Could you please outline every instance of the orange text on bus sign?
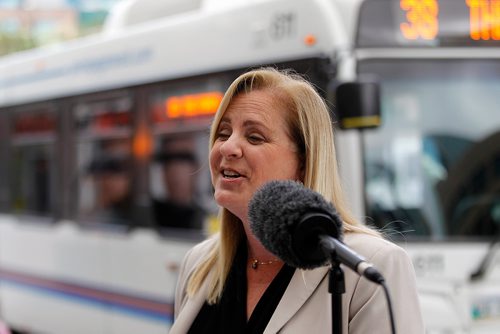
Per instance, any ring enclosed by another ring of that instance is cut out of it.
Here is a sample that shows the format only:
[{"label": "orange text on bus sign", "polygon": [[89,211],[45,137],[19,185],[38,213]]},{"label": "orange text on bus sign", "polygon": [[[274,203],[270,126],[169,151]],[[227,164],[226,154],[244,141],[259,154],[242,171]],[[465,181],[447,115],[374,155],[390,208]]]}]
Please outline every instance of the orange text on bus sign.
[{"label": "orange text on bus sign", "polygon": [[470,14],[470,37],[474,40],[500,40],[500,0],[466,0],[466,4],[469,6]]},{"label": "orange text on bus sign", "polygon": [[16,118],[14,122],[14,134],[19,135],[41,133],[48,133],[55,132],[57,124],[55,116],[53,114],[45,113],[38,113],[40,114],[28,115],[24,115]]},{"label": "orange text on bus sign", "polygon": [[96,117],[94,121],[95,123],[95,127],[99,129],[107,129],[130,126],[132,120],[132,116],[130,111],[120,111],[118,112],[108,112],[101,114]]},{"label": "orange text on bus sign", "polygon": [[166,115],[170,118],[180,118],[201,116],[215,114],[224,94],[218,92],[208,92],[206,93],[194,94],[182,96],[171,97],[166,100]]},{"label": "orange text on bus sign", "polygon": [[431,40],[435,38],[438,32],[439,26],[438,16],[439,8],[437,0],[400,0],[400,7],[406,14],[406,21],[400,24],[400,29],[403,35],[406,39],[413,40],[419,39]]}]

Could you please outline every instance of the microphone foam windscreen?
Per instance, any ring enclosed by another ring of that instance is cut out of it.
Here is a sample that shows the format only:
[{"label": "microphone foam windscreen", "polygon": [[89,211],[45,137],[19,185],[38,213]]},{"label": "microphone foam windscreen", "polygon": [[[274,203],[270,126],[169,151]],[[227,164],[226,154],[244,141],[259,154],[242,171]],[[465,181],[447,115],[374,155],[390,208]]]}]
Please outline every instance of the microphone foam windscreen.
[{"label": "microphone foam windscreen", "polygon": [[301,183],[290,180],[279,180],[266,183],[256,191],[249,204],[249,215],[250,227],[255,236],[259,239],[265,248],[280,258],[286,263],[292,266],[305,269],[310,269],[326,263],[326,257],[312,261],[306,261],[295,251],[294,242],[296,228],[305,215],[312,213],[322,213],[331,218],[331,228],[334,232],[332,236],[338,239],[341,235],[341,222],[333,205],[325,200],[322,195],[305,187]]}]

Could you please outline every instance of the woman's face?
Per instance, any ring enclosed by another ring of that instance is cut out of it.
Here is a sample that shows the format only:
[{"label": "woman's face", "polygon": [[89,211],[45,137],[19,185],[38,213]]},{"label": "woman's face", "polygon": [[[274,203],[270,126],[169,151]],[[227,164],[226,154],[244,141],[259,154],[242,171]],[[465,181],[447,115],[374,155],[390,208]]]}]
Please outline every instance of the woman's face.
[{"label": "woman's face", "polygon": [[212,181],[215,191],[215,199],[218,204],[226,208],[242,220],[247,221],[248,204],[256,190],[268,181],[288,179],[299,180],[301,175],[300,166],[296,145],[291,139],[285,118],[288,110],[277,101],[276,97],[267,91],[254,91],[247,94],[240,95],[233,99],[226,111],[218,127],[215,141],[210,153],[210,164]]}]

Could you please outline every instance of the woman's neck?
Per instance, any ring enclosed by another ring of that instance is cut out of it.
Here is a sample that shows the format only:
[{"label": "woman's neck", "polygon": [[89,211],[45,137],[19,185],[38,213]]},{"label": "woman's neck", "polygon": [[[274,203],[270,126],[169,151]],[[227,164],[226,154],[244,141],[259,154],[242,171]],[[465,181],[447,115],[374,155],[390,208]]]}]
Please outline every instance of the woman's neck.
[{"label": "woman's neck", "polygon": [[257,260],[261,262],[274,260],[278,258],[275,255],[267,250],[253,233],[250,228],[249,220],[242,220],[242,222],[245,232],[247,240],[247,252],[249,260]]},{"label": "woman's neck", "polygon": [[247,235],[247,248],[248,258],[252,260],[265,261],[269,261],[277,259],[276,255],[275,255],[267,250],[253,234]]}]

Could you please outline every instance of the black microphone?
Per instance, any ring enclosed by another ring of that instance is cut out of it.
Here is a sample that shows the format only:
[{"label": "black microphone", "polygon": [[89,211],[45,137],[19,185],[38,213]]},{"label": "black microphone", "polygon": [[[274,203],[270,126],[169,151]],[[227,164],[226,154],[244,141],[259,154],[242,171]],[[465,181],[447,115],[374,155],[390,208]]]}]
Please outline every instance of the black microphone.
[{"label": "black microphone", "polygon": [[250,228],[266,249],[291,266],[303,269],[311,269],[325,265],[332,261],[332,254],[335,254],[335,259],[361,275],[376,283],[380,283],[385,280],[376,269],[362,257],[342,243],[342,222],[333,205],[324,199],[322,195],[305,187],[300,183],[290,180],[279,180],[266,183],[256,191],[249,204],[249,214]]}]

